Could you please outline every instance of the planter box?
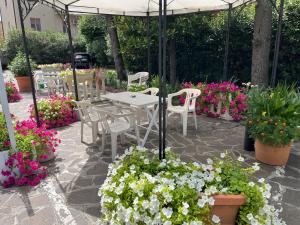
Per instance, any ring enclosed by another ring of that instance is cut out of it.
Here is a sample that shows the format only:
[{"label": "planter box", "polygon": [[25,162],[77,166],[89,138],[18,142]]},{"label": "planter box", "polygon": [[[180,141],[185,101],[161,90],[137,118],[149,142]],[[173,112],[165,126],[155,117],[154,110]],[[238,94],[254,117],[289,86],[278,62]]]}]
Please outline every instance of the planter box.
[{"label": "planter box", "polygon": [[32,90],[30,78],[29,76],[16,76],[15,78],[17,82],[19,89],[20,92],[30,92]]},{"label": "planter box", "polygon": [[242,195],[214,195],[213,197],[215,200],[213,208],[212,206],[211,214],[219,217],[221,222],[219,223],[222,225],[235,225],[236,223],[236,219],[239,209],[241,205],[245,204],[246,200],[244,196]]},{"label": "planter box", "polygon": [[1,174],[2,170],[6,170],[8,169],[6,165],[5,164],[6,160],[7,161],[9,157],[9,151],[7,150],[5,151],[0,151],[0,183],[1,183],[6,180],[6,177]]}]

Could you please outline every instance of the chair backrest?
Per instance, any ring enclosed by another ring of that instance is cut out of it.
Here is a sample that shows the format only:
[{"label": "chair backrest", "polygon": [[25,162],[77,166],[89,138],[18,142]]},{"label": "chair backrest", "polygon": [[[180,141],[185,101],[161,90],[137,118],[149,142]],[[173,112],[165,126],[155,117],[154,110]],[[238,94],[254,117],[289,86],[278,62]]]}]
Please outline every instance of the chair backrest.
[{"label": "chair backrest", "polygon": [[87,101],[77,101],[76,103],[78,111],[79,111],[79,114],[81,121],[86,122],[87,122],[91,121],[90,114],[91,103]]},{"label": "chair backrest", "polygon": [[106,131],[111,132],[109,124],[107,118],[108,120],[108,114],[109,116],[110,112],[106,110],[98,108],[97,111],[99,118],[99,122],[101,125],[103,131]]},{"label": "chair backrest", "polygon": [[201,90],[192,88],[188,88],[180,90],[186,93],[186,100],[184,106],[188,108],[194,108],[196,104],[196,100],[198,96],[199,97],[201,93]]},{"label": "chair backrest", "polygon": [[149,94],[155,96],[159,93],[159,88],[158,88],[152,87],[154,88],[148,88],[142,91],[139,92],[145,94],[151,93]]},{"label": "chair backrest", "polygon": [[137,73],[132,75],[128,75],[128,87],[129,87],[135,84],[142,85],[146,85],[147,82],[149,78],[149,73],[147,72],[139,72]]}]

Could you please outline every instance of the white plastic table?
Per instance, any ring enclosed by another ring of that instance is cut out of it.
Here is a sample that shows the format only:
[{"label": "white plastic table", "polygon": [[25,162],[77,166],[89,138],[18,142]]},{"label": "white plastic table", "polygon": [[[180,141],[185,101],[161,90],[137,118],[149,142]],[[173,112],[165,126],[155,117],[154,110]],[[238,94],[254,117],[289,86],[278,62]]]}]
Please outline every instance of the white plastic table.
[{"label": "white plastic table", "polygon": [[[100,96],[103,98],[111,101],[114,102],[120,103],[135,107],[139,109],[143,109],[146,111],[150,121],[148,125],[148,127],[144,127],[147,129],[144,137],[142,141],[141,146],[144,146],[146,142],[150,132],[151,131],[153,126],[154,126],[158,127],[156,122],[159,106],[158,108],[159,101],[159,97],[135,92],[122,92],[118,93],[112,93]],[[153,107],[154,111],[150,110],[149,106],[155,106]],[[142,128],[144,126],[138,125]]]}]

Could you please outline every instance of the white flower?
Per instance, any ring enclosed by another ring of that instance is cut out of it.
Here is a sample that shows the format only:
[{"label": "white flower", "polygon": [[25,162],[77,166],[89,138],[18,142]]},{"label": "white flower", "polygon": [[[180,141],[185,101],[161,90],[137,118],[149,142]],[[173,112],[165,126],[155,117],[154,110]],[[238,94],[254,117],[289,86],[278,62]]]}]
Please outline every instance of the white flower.
[{"label": "white flower", "polygon": [[220,223],[220,218],[218,216],[214,215],[212,217],[212,221],[215,223]]},{"label": "white flower", "polygon": [[255,162],[253,166],[252,167],[254,170],[255,171],[261,170],[260,169],[259,163]]},{"label": "white flower", "polygon": [[239,156],[237,160],[241,162],[244,162],[244,158],[240,156]]},{"label": "white flower", "polygon": [[172,225],[172,222],[171,221],[167,221],[162,224],[164,225]]},{"label": "white flower", "polygon": [[209,158],[207,159],[207,163],[211,165],[212,163],[213,165],[213,160]]},{"label": "white flower", "polygon": [[257,181],[260,183],[266,182],[265,181],[265,179],[263,178],[261,178]]},{"label": "white flower", "polygon": [[173,212],[172,208],[168,207],[168,208],[163,207],[165,208],[162,208],[162,212],[168,219],[171,218],[171,217],[173,213]]},{"label": "white flower", "polygon": [[225,158],[226,154],[225,153],[221,153],[220,156],[221,158]]},{"label": "white flower", "polygon": [[254,182],[249,182],[249,186],[252,187],[255,185]]},{"label": "white flower", "polygon": [[216,179],[217,182],[220,182],[221,181],[221,177],[219,176],[217,176]]},{"label": "white flower", "polygon": [[212,197],[211,196],[208,200],[209,205],[214,205],[215,199]]},{"label": "white flower", "polygon": [[149,163],[149,159],[145,159],[144,162],[144,164],[148,165]]}]

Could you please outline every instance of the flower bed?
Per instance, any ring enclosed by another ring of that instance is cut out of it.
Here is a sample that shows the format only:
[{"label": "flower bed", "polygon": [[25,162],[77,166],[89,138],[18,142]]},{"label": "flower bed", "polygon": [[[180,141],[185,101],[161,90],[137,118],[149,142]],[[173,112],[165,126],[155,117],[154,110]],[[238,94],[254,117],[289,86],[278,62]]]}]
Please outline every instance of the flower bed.
[{"label": "flower bed", "polygon": [[221,194],[225,195],[230,194],[238,195],[243,194],[246,198],[246,203],[240,207],[239,213],[236,219],[236,224],[285,224],[282,220],[278,218],[278,211],[272,206],[268,204],[271,187],[261,179],[255,182],[252,174],[260,167],[256,164],[249,168],[241,168],[242,156],[236,160],[232,159],[227,153],[221,153],[221,159],[212,160],[207,158],[207,164],[191,163],[186,163],[182,161],[168,149],[166,153],[166,160],[159,161],[157,151],[152,151],[139,147],[129,149],[122,156],[109,166],[107,178],[99,191],[99,195],[101,198],[101,207],[102,213],[101,224],[161,224],[165,225],[178,224],[192,225],[211,224],[220,224],[220,218],[216,215],[211,214],[215,202],[214,195]]},{"label": "flower bed", "polygon": [[[239,87],[233,83],[229,82],[215,83],[206,84],[201,82],[194,86],[191,82],[187,82],[182,85],[183,88],[197,88],[201,90],[201,94],[197,101],[196,105],[198,114],[203,113],[210,117],[222,117],[225,119],[230,120],[239,121],[244,118],[244,114],[247,108],[246,101],[248,96],[243,93],[243,89]],[[184,103],[185,99],[184,96],[180,96],[181,103]]]},{"label": "flower bed", "polygon": [[[77,121],[78,119],[77,115],[75,111],[75,104],[71,98],[63,96],[64,95],[54,95],[47,98],[39,99],[37,103],[41,123],[45,125],[47,129],[51,128],[60,127],[66,126],[72,123]],[[35,120],[35,114],[34,110],[33,105],[31,105],[29,110],[31,119]]]},{"label": "flower bed", "polygon": [[5,82],[5,86],[8,100],[9,103],[11,103],[19,101],[22,99],[22,96],[21,96],[19,91],[14,83],[10,82]]},{"label": "flower bed", "polygon": [[38,127],[34,121],[30,120],[25,120],[21,122],[16,122],[15,128],[15,132],[17,148],[19,152],[15,153],[10,148],[10,144],[5,123],[4,116],[0,115],[1,136],[0,143],[1,149],[6,150],[10,150],[8,160],[4,163],[8,168],[1,171],[2,176],[7,177],[3,183],[4,188],[14,185],[20,186],[27,185],[33,186],[38,184],[40,180],[46,177],[46,168],[41,166],[39,161],[47,158],[49,154],[56,151],[56,148],[61,141],[55,137],[57,133],[55,130],[48,131],[45,125]]}]

